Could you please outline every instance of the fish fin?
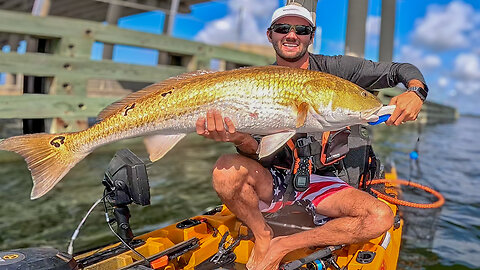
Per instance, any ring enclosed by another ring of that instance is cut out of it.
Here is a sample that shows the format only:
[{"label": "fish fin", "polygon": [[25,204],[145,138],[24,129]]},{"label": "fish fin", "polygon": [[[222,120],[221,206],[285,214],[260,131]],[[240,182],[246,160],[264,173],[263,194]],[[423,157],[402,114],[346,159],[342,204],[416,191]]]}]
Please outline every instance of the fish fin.
[{"label": "fish fin", "polygon": [[291,138],[295,135],[296,131],[292,130],[291,131],[287,131],[264,136],[260,142],[258,150],[258,155],[260,159],[262,158],[270,155],[280,148]]},{"label": "fish fin", "polygon": [[153,84],[141,90],[132,93],[128,95],[122,99],[111,104],[105,108],[99,113],[97,117],[97,121],[100,121],[110,116],[115,114],[120,110],[124,109],[127,106],[133,102],[134,102],[140,98],[156,92],[162,90],[155,84]]},{"label": "fish fin", "polygon": [[185,73],[175,76],[169,78],[160,82],[156,83],[155,85],[163,86],[167,86],[182,80],[182,81],[194,78],[201,75],[213,73],[218,73],[218,71],[202,70],[196,70],[196,71]]},{"label": "fish fin", "polygon": [[149,155],[150,161],[154,162],[160,159],[178,143],[182,139],[187,135],[185,134],[176,134],[172,135],[154,135],[145,137],[144,142]]},{"label": "fish fin", "polygon": [[69,139],[71,138],[71,134],[51,134],[39,133],[12,137],[0,142],[0,150],[11,151],[19,154],[24,158],[27,163],[28,168],[31,172],[33,182],[33,186],[31,194],[31,200],[36,199],[44,195],[56,185],[69,171],[73,167],[86,156],[90,153],[80,153],[71,151]]},{"label": "fish fin", "polygon": [[175,89],[172,85],[181,81],[185,82],[189,79],[193,79],[197,76],[202,75],[209,73],[215,73],[215,71],[200,70],[192,72],[186,73],[173,77],[171,77],[165,80],[148,86],[138,91],[132,93],[128,95],[122,99],[111,104],[101,111],[97,117],[97,121],[100,121],[110,116],[115,114],[119,111],[123,109],[127,106],[141,98],[151,94],[157,94],[165,96],[171,94]]},{"label": "fish fin", "polygon": [[304,102],[302,102],[297,108],[297,113],[296,128],[298,128],[302,127],[305,123],[309,110],[310,107],[308,103]]}]

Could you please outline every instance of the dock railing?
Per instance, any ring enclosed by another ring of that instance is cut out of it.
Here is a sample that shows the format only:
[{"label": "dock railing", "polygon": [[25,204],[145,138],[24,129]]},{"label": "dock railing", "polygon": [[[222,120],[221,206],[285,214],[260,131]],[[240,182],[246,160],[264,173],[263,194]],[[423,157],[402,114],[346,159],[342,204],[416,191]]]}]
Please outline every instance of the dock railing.
[{"label": "dock railing", "polygon": [[[179,74],[200,69],[209,69],[212,58],[218,60],[220,69],[244,66],[267,65],[275,61],[270,57],[236,50],[167,36],[123,29],[116,26],[90,21],[60,17],[39,17],[24,13],[0,10],[0,34],[24,35],[30,38],[46,40],[45,53],[29,52],[22,54],[15,52],[0,52],[0,72],[11,74],[19,74],[43,78],[45,83],[41,86],[43,94],[20,93],[16,94],[0,94],[0,119],[40,119],[53,118],[50,132],[72,131],[84,128],[88,117],[95,117],[102,109],[123,96],[109,96],[97,95],[93,97],[87,94],[88,81],[101,79],[133,82],[154,83]],[[150,49],[176,56],[177,65],[160,65],[150,66],[120,63],[109,60],[91,60],[92,48],[95,42],[116,45],[124,45]]]}]

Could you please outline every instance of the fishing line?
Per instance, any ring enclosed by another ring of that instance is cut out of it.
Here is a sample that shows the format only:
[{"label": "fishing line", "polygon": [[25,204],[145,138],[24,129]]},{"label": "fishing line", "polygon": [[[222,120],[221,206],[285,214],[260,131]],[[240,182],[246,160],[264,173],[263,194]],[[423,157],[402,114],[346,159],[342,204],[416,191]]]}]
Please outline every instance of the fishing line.
[{"label": "fishing line", "polygon": [[77,237],[81,228],[84,224],[87,218],[91,213],[96,206],[109,194],[105,193],[104,193],[103,197],[97,200],[91,207],[86,214],[77,227],[72,236],[70,240],[69,247],[68,245],[67,251],[69,255],[73,255],[73,243]]},{"label": "fishing line", "polygon": [[415,163],[417,170],[417,171],[420,175],[419,160],[419,153],[418,148],[420,140],[420,136],[419,135],[415,144],[414,150],[409,153],[410,160],[409,167],[409,174],[408,181],[410,182],[412,177],[414,164]]},{"label": "fishing line", "polygon": [[102,199],[104,207],[105,212],[105,216],[106,220],[108,226],[112,232],[122,243],[124,245],[128,248],[134,253],[141,258],[149,265],[150,265],[150,263],[146,257],[141,254],[133,248],[120,237],[115,231],[111,225],[111,222],[115,219],[111,220],[108,214],[108,211],[106,202],[105,197],[109,194],[104,191],[104,195]]},{"label": "fishing line", "polygon": [[422,134],[422,125],[418,125],[418,136],[413,150],[409,155],[410,158],[409,173],[408,181],[411,181],[412,173],[413,175],[414,166],[415,164],[416,172],[416,177],[418,178],[422,178],[422,171],[420,166],[419,157],[420,154],[419,151],[420,138]]}]

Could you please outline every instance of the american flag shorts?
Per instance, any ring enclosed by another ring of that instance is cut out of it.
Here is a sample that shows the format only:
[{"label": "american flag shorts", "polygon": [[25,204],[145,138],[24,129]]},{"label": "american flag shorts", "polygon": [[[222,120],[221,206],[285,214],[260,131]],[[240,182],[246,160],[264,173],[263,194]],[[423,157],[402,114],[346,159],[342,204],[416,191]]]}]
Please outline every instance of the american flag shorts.
[{"label": "american flag shorts", "polygon": [[307,210],[314,216],[314,223],[317,225],[321,225],[330,219],[329,218],[320,214],[315,211],[316,206],[323,200],[334,193],[346,188],[350,188],[352,187],[339,178],[334,176],[324,176],[313,174],[310,177],[310,184],[307,190],[300,192],[295,192],[294,196],[285,202],[282,201],[287,188],[287,184],[285,180],[288,171],[284,169],[280,169],[275,167],[269,169],[273,179],[273,198],[269,205],[263,202],[260,202],[259,207],[262,212],[272,213],[277,211],[288,205],[292,205],[295,201],[299,202],[303,205],[306,205]]}]

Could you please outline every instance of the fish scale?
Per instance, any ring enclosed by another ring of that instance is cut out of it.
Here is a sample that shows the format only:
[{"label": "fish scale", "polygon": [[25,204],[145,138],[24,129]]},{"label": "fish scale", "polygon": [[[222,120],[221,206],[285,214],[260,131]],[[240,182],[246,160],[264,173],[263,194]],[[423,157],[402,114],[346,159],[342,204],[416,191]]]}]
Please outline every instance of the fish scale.
[{"label": "fish scale", "polygon": [[332,75],[315,71],[275,66],[245,68],[219,72],[200,71],[184,74],[147,87],[126,97],[104,109],[99,115],[98,122],[88,129],[74,133],[25,135],[8,138],[0,142],[0,150],[12,151],[18,153],[24,157],[31,172],[34,185],[31,196],[32,199],[42,196],[60,181],[73,166],[99,146],[130,137],[145,136],[146,147],[152,161],[160,159],[188,133],[194,132],[196,123],[199,117],[205,117],[208,110],[215,109],[221,112],[223,116],[231,118],[238,132],[267,135],[262,141],[258,150],[260,157],[268,155],[283,145],[286,140],[297,132],[320,132],[339,129],[354,124],[364,123],[383,106],[378,98],[353,83]]}]

